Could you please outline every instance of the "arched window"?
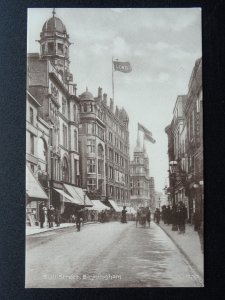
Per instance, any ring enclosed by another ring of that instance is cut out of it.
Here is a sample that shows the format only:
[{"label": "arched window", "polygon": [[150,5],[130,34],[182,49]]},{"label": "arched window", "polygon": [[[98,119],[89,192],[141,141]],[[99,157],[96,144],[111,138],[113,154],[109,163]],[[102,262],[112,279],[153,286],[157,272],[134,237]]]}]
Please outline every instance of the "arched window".
[{"label": "arched window", "polygon": [[43,138],[39,138],[38,141],[37,150],[38,154],[38,158],[45,162],[45,169],[44,171],[48,170],[47,169],[47,146]]},{"label": "arched window", "polygon": [[66,158],[67,157],[64,157],[62,165],[62,180],[65,182],[69,182],[69,169],[68,162]]},{"label": "arched window", "polygon": [[100,144],[98,144],[98,155],[99,157],[103,157],[104,155],[104,150],[102,145]]},{"label": "arched window", "polygon": [[78,131],[74,130],[74,148],[76,152],[77,150],[77,132]]},{"label": "arched window", "polygon": [[77,120],[77,109],[75,104],[74,103],[73,110],[73,119],[75,123]]},{"label": "arched window", "polygon": [[87,105],[88,104],[84,103],[83,108],[84,112],[87,112]]}]

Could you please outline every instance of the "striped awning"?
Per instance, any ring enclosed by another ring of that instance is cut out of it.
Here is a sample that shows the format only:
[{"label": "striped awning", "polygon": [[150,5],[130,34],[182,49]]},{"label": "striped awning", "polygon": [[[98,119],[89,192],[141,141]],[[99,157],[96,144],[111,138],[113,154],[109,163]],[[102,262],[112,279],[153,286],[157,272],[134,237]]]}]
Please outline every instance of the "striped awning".
[{"label": "striped awning", "polygon": [[54,190],[64,197],[64,202],[75,204],[80,205],[80,202],[69,195],[62,190],[54,188]]},{"label": "striped awning", "polygon": [[117,212],[122,212],[122,210],[123,208],[118,206],[114,200],[109,200],[109,202],[114,210]]},{"label": "striped awning", "polygon": [[32,200],[39,200],[37,201],[43,200],[47,200],[48,198],[47,194],[46,194],[38,180],[35,178],[32,172],[29,168],[30,167],[26,166],[26,193],[28,197]]},{"label": "striped awning", "polygon": [[110,210],[110,208],[102,203],[100,200],[91,200],[91,201],[93,205],[94,206],[87,208],[90,210],[102,211],[103,210]]},{"label": "striped awning", "polygon": [[79,205],[86,206],[93,206],[92,202],[91,201],[87,195],[85,195],[85,201],[84,198],[84,191],[80,188],[67,184],[64,184],[64,186],[67,191],[72,197],[73,198],[77,200],[75,201],[79,201]]}]

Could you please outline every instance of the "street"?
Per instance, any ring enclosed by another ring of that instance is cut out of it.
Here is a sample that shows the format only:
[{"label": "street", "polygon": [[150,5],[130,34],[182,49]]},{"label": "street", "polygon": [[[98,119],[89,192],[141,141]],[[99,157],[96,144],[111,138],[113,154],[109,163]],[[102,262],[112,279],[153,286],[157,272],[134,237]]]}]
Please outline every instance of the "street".
[{"label": "street", "polygon": [[26,252],[26,288],[58,288],[119,287],[199,287],[204,286],[200,278],[177,248],[163,230],[151,221],[151,228],[136,227],[134,222],[130,222],[126,224],[122,224],[118,222],[111,222],[109,223],[84,225],[79,232],[73,227],[47,232],[27,237]]}]

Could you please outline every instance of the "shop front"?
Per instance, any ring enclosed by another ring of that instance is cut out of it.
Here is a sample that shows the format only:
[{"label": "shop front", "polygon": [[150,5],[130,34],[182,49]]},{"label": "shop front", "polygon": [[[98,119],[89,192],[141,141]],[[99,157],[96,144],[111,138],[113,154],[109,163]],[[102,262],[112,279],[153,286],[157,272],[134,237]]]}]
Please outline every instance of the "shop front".
[{"label": "shop front", "polygon": [[47,207],[49,201],[48,200],[48,196],[35,176],[28,166],[26,166],[26,224],[29,226],[35,226],[39,225],[39,207],[40,203],[45,203],[43,204]]}]

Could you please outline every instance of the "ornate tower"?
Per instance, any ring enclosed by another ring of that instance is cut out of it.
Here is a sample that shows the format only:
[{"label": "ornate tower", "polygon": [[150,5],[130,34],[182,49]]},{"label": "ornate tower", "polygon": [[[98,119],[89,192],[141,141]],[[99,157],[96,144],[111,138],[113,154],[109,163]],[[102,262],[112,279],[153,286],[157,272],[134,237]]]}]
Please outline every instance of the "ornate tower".
[{"label": "ornate tower", "polygon": [[41,57],[51,60],[51,61],[57,70],[62,76],[65,81],[71,81],[73,80],[72,76],[69,71],[69,62],[70,64],[69,55],[69,47],[71,44],[69,41],[69,36],[67,32],[66,28],[62,21],[54,15],[57,14],[53,8],[52,17],[45,22],[43,26],[42,31],[40,34],[40,41],[39,39]]}]

